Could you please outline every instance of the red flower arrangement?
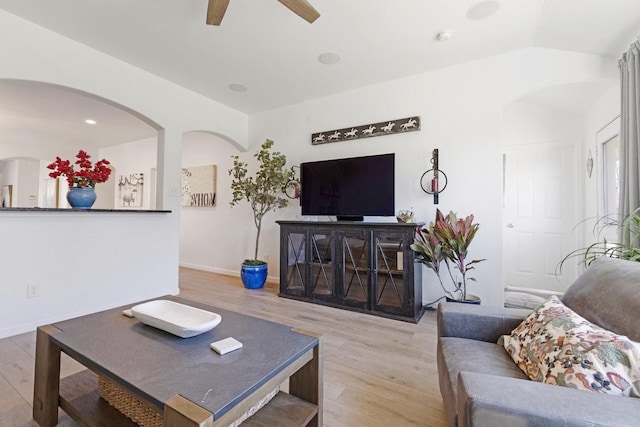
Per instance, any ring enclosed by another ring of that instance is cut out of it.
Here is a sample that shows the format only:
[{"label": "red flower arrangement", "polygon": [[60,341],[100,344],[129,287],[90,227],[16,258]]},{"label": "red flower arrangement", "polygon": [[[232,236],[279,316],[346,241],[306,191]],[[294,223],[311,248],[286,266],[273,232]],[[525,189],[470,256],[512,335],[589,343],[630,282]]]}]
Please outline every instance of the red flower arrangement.
[{"label": "red flower arrangement", "polygon": [[70,160],[63,160],[59,157],[52,163],[46,167],[54,171],[48,174],[52,178],[57,178],[63,175],[65,176],[69,187],[90,187],[94,188],[96,184],[106,182],[111,174],[111,169],[107,166],[111,163],[104,159],[100,160],[93,165],[90,160],[91,156],[87,152],[80,150],[76,156],[75,165],[79,165],[79,170],[75,170]]}]

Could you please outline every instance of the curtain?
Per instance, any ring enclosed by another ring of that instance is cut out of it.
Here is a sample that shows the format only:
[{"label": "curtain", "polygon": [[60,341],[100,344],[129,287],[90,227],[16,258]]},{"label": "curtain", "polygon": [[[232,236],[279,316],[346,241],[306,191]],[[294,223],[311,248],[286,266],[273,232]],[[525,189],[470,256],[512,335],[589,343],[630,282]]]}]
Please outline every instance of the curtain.
[{"label": "curtain", "polygon": [[[620,149],[619,153],[620,163],[619,174],[620,172],[619,212],[620,218],[625,218],[640,207],[640,41],[635,41],[618,62],[621,81],[621,100]],[[626,245],[632,243],[632,233],[620,227],[619,234],[620,242]]]}]

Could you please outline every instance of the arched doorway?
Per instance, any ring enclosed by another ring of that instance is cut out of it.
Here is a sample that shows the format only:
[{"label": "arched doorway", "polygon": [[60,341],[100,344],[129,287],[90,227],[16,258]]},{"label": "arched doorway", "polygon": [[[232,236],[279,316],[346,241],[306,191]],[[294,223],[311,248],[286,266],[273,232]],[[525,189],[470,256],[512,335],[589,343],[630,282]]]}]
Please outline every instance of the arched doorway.
[{"label": "arched doorway", "polygon": [[[157,164],[158,125],[147,118],[127,108],[100,97],[70,88],[46,83],[22,80],[0,79],[0,186],[11,186],[14,195],[12,207],[66,207],[64,184],[60,190],[55,183],[48,182],[48,171],[45,166],[59,156],[64,159],[73,159],[80,148],[88,152],[96,159],[116,155],[118,170],[107,183],[98,185],[100,197],[98,208],[119,208],[117,196],[117,173],[128,173],[127,167],[135,172],[139,167],[132,163],[141,161],[148,171]],[[153,148],[142,154],[136,147],[142,140],[152,140]],[[52,201],[51,196],[58,189],[57,201]]]}]

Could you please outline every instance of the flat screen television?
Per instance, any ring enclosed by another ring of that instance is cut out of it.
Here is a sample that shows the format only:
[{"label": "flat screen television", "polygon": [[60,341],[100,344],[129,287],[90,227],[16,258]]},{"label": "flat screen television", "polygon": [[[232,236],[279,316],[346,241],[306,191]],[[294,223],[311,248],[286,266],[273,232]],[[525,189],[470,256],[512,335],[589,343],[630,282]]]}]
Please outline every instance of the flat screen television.
[{"label": "flat screen television", "polygon": [[388,154],[301,163],[301,206],[303,215],[320,215],[337,216],[339,220],[362,220],[362,216],[395,216],[395,153]]}]

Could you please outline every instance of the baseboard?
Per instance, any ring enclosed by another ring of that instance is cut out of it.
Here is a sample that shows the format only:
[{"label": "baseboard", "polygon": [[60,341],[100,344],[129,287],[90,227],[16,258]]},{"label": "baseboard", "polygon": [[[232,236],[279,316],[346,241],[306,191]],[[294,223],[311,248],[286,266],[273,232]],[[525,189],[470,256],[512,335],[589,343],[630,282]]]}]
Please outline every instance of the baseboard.
[{"label": "baseboard", "polygon": [[240,273],[239,269],[237,270],[231,270],[214,267],[207,266],[195,264],[185,263],[180,262],[179,265],[181,267],[189,268],[198,270],[211,272],[226,275],[239,277]]},{"label": "baseboard", "polygon": [[[216,273],[236,277],[240,277],[240,269],[236,270],[231,270],[214,267],[187,263],[182,263],[182,262],[178,264],[181,267],[190,268],[198,270]],[[267,282],[277,284],[279,284],[279,277],[275,276],[267,276]]]}]

